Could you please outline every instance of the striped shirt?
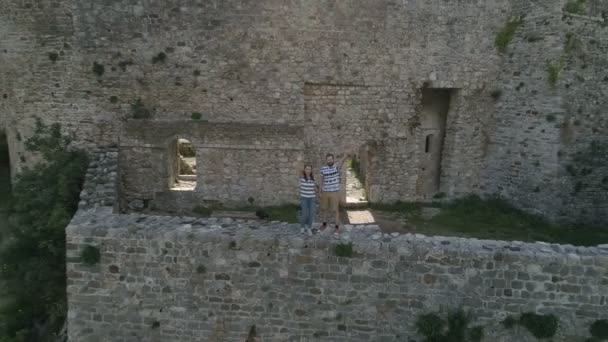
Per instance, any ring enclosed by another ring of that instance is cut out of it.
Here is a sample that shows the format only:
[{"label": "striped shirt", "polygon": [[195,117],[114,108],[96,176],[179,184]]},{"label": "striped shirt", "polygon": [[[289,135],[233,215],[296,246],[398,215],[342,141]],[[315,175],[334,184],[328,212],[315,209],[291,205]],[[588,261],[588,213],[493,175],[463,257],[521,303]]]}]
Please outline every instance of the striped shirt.
[{"label": "striped shirt", "polygon": [[335,192],[340,191],[340,173],[336,166],[334,165],[330,167],[326,165],[321,168],[321,174],[323,177],[323,192]]},{"label": "striped shirt", "polygon": [[317,195],[315,190],[316,186],[316,182],[315,181],[311,179],[307,180],[303,177],[300,178],[300,183],[299,187],[300,191],[300,196],[306,198],[313,198]]}]

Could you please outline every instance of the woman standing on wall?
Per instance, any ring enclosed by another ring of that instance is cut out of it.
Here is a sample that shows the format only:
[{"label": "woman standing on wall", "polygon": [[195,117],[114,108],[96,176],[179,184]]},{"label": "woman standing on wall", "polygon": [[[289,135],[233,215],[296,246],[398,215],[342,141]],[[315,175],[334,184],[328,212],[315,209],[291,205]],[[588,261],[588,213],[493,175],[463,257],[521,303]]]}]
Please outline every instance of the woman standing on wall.
[{"label": "woman standing on wall", "polygon": [[315,203],[318,186],[315,181],[312,172],[312,165],[305,165],[301,175],[299,184],[301,203],[301,216],[300,214],[301,233],[307,232],[309,236],[312,235],[312,225],[314,220],[316,203]]}]

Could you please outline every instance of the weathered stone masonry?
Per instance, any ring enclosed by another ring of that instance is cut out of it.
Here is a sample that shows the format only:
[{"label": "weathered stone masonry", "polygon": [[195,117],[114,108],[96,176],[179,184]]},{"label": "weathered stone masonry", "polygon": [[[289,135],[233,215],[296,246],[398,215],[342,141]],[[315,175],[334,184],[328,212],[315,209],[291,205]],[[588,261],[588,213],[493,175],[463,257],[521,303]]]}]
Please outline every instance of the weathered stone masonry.
[{"label": "weathered stone masonry", "polygon": [[[561,319],[556,341],[572,341],[586,337],[589,323],[608,316],[608,249],[606,245],[590,248],[540,243],[507,242],[414,235],[382,234],[376,226],[347,226],[339,242],[326,236],[303,237],[294,225],[224,219],[114,214],[112,193],[117,153],[99,151],[88,174],[79,211],[67,228],[68,320],[69,341],[245,341],[253,324],[261,341],[402,341],[416,338],[413,325],[417,315],[437,310],[460,307],[471,310],[478,324],[486,325],[486,341],[535,341],[525,330],[505,330],[500,323],[507,315],[530,311],[555,314]],[[83,265],[79,255],[84,246],[96,246],[101,252],[101,262],[92,266]],[[352,258],[336,257],[333,248],[335,243],[353,242],[355,254]]]},{"label": "weathered stone masonry", "polygon": [[[344,157],[371,150],[365,170],[369,170],[368,196],[372,202],[427,200],[437,193],[445,193],[448,200],[468,193],[501,194],[523,208],[555,219],[605,224],[608,203],[606,167],[583,167],[575,155],[588,150],[593,141],[605,142],[606,130],[606,25],[600,14],[607,9],[601,1],[587,0],[588,16],[564,15],[564,0],[422,1],[304,1],[296,0],[156,1],[41,0],[34,3],[0,0],[0,128],[7,132],[13,174],[35,160],[25,152],[23,141],[31,135],[35,115],[48,123],[59,122],[77,137],[77,143],[87,147],[128,144],[120,149],[124,159],[137,159],[162,172],[166,163],[158,163],[164,151],[133,145],[134,137],[127,136],[124,121],[133,116],[131,105],[139,98],[157,122],[197,124],[191,119],[193,112],[200,113],[202,122],[250,124],[249,133],[258,125],[294,125],[303,126],[304,160],[318,164],[327,151]],[[208,151],[217,155],[232,148],[226,169],[231,175],[223,186],[210,186],[190,194],[142,196],[140,189],[122,188],[121,194],[140,203],[157,202],[176,209],[191,198],[221,200],[258,198],[263,202],[279,204],[288,194],[267,197],[248,181],[238,184],[244,173],[237,161],[252,150],[235,149],[238,139]],[[451,95],[441,148],[425,156],[426,134],[422,88],[449,90]],[[584,45],[585,58],[570,56],[554,90],[547,85],[547,61],[558,62],[569,33]],[[511,16],[526,15],[505,55],[498,54],[493,42]],[[293,150],[289,146],[284,152],[290,166]],[[494,101],[491,95],[501,92],[500,100]],[[146,149],[147,161],[137,148]],[[265,188],[275,184],[262,179]],[[264,152],[258,151],[262,165]],[[585,171],[572,172],[576,166]]]}]

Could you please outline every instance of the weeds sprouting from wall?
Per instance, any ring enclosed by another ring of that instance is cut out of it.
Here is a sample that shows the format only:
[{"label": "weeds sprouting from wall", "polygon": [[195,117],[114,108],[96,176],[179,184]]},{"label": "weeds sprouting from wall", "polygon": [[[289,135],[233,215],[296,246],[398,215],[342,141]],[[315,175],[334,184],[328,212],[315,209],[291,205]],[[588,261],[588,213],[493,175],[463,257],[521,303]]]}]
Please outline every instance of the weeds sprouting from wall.
[{"label": "weeds sprouting from wall", "polygon": [[498,89],[491,91],[490,95],[494,101],[498,101],[502,95],[502,90]]},{"label": "weeds sprouting from wall", "polygon": [[497,34],[495,41],[495,45],[500,53],[506,52],[508,46],[513,39],[518,28],[522,22],[521,18],[517,17],[518,18],[511,18],[505,25]]},{"label": "weeds sprouting from wall", "polygon": [[563,58],[559,58],[561,59],[557,62],[552,62],[548,61],[546,66],[547,78],[548,82],[551,87],[551,88],[555,88],[557,84],[559,77],[565,66],[565,59]]},{"label": "weeds sprouting from wall", "polygon": [[193,112],[191,115],[192,120],[198,121],[199,119],[200,121],[202,117],[202,113],[198,112]]},{"label": "weeds sprouting from wall", "polygon": [[352,242],[348,242],[350,243],[340,243],[335,246],[335,252],[336,256],[343,257],[352,257],[353,253],[353,246]]},{"label": "weeds sprouting from wall", "polygon": [[53,63],[57,61],[59,56],[58,53],[54,52],[50,52],[49,54],[48,52],[48,56],[49,58]]},{"label": "weeds sprouting from wall", "polygon": [[94,62],[93,65],[92,69],[93,73],[99,77],[100,77],[104,74],[105,70],[104,66],[103,65],[96,62]]},{"label": "weeds sprouting from wall", "polygon": [[586,14],[586,7],[585,5],[586,1],[584,0],[569,0],[565,5],[563,9],[563,11],[573,14],[584,15]]},{"label": "weeds sprouting from wall", "polygon": [[166,61],[167,55],[163,52],[161,52],[152,58],[152,63],[155,64],[159,63],[163,63]]},{"label": "weeds sprouting from wall", "polygon": [[118,64],[118,65],[124,73],[126,71],[127,67],[134,64],[132,60],[127,60],[123,61],[120,61]]},{"label": "weeds sprouting from wall", "polygon": [[100,252],[98,248],[94,246],[88,245],[82,250],[80,255],[82,262],[86,264],[91,266],[97,264],[100,260]]},{"label": "weeds sprouting from wall", "polygon": [[137,119],[147,119],[152,117],[152,113],[151,110],[146,107],[141,99],[137,99],[135,103],[131,104],[131,106],[132,118]]}]

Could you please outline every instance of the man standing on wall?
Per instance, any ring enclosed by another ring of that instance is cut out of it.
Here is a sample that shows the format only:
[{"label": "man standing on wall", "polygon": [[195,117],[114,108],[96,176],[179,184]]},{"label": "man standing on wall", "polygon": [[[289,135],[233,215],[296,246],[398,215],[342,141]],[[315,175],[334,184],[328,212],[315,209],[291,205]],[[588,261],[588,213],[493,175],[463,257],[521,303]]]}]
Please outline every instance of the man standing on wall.
[{"label": "man standing on wall", "polygon": [[322,167],[320,171],[322,187],[321,188],[320,204],[322,223],[320,230],[324,231],[327,226],[327,218],[328,212],[333,213],[335,218],[335,234],[339,233],[339,212],[340,190],[341,185],[340,180],[340,173],[334,162],[334,158],[333,154],[326,154],[326,165]]}]

